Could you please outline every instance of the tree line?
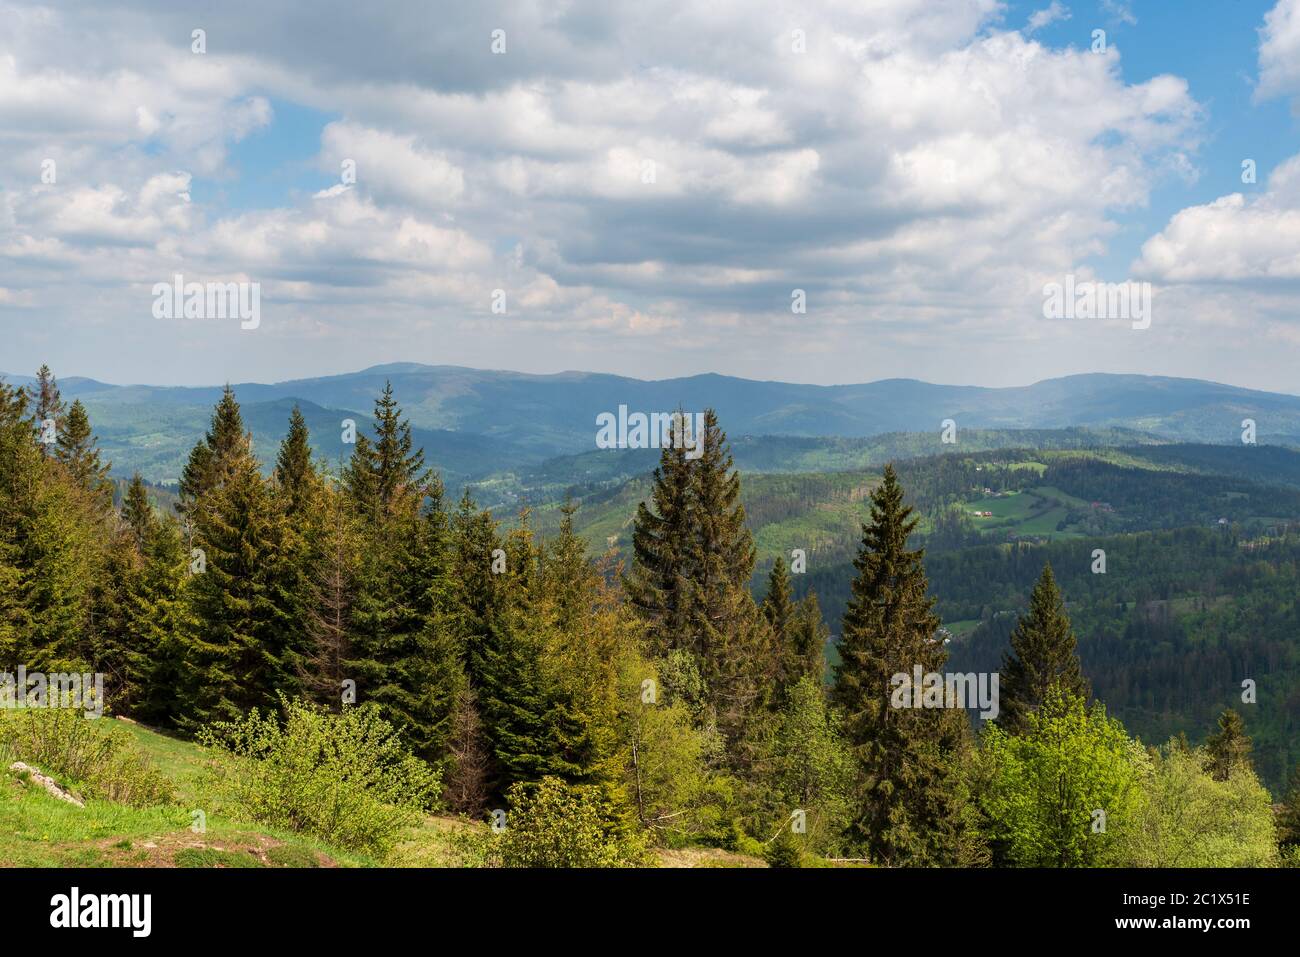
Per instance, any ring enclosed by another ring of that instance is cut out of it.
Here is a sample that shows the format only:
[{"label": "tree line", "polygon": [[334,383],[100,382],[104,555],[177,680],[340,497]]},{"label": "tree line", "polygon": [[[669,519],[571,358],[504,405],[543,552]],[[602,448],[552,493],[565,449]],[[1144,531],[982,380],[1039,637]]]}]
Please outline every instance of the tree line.
[{"label": "tree line", "polygon": [[[826,670],[827,630],[815,593],[795,601],[784,557],[772,562],[761,601],[748,587],[758,562],[725,432],[707,411],[698,458],[671,444],[662,450],[651,493],[635,514],[632,560],[589,555],[565,502],[557,533],[544,541],[532,531],[527,509],[509,531],[466,492],[454,503],[415,443],[390,385],[375,401],[373,426],[335,468],[314,459],[306,422],[295,409],[272,468],[257,461],[234,394],[227,387],[183,471],[176,514],[155,507],[137,474],[117,507],[84,407],[65,404],[45,367],[30,390],[0,385],[0,654],[31,669],[103,671],[111,711],[188,735],[299,698],[333,710],[371,708],[399,730],[409,750],[440,773],[446,809],[475,816],[553,799],[572,809],[608,863],[643,863],[649,847],[701,842],[759,855],[778,865],[845,857],[881,865],[1270,864],[1300,841],[1300,795],[1293,791],[1279,824],[1250,764],[1249,740],[1236,713],[1224,713],[1219,734],[1200,750],[1177,738],[1155,750],[1136,743],[1090,694],[1058,587],[1047,567],[1005,653],[998,718],[977,736],[959,707],[898,707],[897,676],[942,671],[948,657],[920,549],[908,547],[918,520],[892,467],[870,496],[834,669]],[[1181,820],[1195,812],[1198,832],[1189,836]]]}]

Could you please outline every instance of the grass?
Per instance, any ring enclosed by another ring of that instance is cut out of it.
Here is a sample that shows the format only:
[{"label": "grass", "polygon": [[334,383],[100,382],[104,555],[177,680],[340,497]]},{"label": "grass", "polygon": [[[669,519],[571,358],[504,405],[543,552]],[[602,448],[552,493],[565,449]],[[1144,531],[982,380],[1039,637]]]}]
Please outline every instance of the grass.
[{"label": "grass", "polygon": [[[107,801],[89,800],[83,809],[57,799],[11,772],[0,770],[0,867],[186,866],[236,866],[243,858],[225,859],[224,854],[243,854],[256,860],[252,866],[365,866],[379,863],[368,858],[322,844],[305,835],[280,831],[224,817],[218,808],[208,808],[197,787],[206,752],[198,746],[125,721],[112,724],[129,727],[134,741],[174,784],[179,804],[136,809]],[[204,832],[193,831],[193,810],[205,811]]]},{"label": "grass", "polygon": [[[427,816],[419,826],[410,829],[387,859],[381,860],[322,844],[308,836],[229,818],[202,793],[202,772],[208,753],[198,745],[131,722],[111,721],[112,726],[128,728],[134,741],[174,785],[178,804],[137,809],[105,801],[89,800],[84,809],[59,800],[10,771],[0,770],[0,867],[185,867],[189,868],[444,867],[481,867],[490,831],[486,823],[446,816]],[[737,854],[684,866],[761,866]],[[192,830],[194,810],[204,810],[206,827],[201,834]],[[661,866],[683,866],[680,860],[665,857]]]}]

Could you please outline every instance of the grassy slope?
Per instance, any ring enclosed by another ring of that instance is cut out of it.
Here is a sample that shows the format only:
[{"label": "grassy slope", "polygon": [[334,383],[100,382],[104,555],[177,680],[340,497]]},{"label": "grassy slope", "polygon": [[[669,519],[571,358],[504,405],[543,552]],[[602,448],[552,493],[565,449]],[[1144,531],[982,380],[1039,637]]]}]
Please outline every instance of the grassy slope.
[{"label": "grassy slope", "polygon": [[[138,809],[103,801],[87,801],[84,809],[55,798],[36,786],[22,783],[13,772],[0,771],[0,867],[328,867],[341,866],[452,867],[475,866],[480,863],[464,837],[487,826],[457,818],[433,815],[409,832],[387,860],[382,862],[319,842],[307,836],[228,819],[217,809],[208,809],[201,789],[205,750],[197,744],[165,735],[139,725],[119,722],[128,727],[137,744],[174,784],[177,805]],[[664,867],[766,866],[757,859],[710,849],[692,849],[661,853],[660,862]],[[206,832],[198,835],[191,830],[193,809],[206,811]]]},{"label": "grassy slope", "polygon": [[[215,809],[209,811],[199,790],[205,751],[194,744],[169,737],[138,725],[127,725],[139,746],[173,783],[178,804],[166,807],[132,808],[104,801],[87,801],[84,809],[56,799],[38,787],[22,784],[12,772],[0,772],[0,866],[77,867],[118,866],[218,866],[229,867],[364,866],[376,863],[362,856],[324,845],[308,837],[228,819]],[[191,830],[193,809],[206,811],[206,833],[198,834]]]}]

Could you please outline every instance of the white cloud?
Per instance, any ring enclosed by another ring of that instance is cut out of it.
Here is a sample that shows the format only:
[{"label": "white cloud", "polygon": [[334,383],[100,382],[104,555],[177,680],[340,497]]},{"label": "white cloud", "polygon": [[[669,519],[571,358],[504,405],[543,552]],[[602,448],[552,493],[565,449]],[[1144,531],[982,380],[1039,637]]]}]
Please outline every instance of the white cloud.
[{"label": "white cloud", "polygon": [[1187,208],[1176,213],[1164,230],[1146,242],[1134,271],[1165,282],[1192,283],[1251,283],[1300,279],[1300,154],[1281,164],[1269,179],[1267,189],[1254,198],[1236,192],[1219,198],[1208,204]]},{"label": "white cloud", "polygon": [[1260,29],[1261,39],[1259,53],[1259,83],[1256,94],[1262,99],[1278,95],[1300,96],[1300,0],[1278,0],[1277,4],[1265,17],[1264,26]]},{"label": "white cloud", "polygon": [[[485,1],[447,16],[420,3],[397,4],[381,19],[359,5],[324,0],[310,8],[311,43],[304,43],[302,6],[218,4],[205,14],[209,54],[189,53],[190,13],[142,2],[70,3],[58,13],[16,6],[13,46],[0,40],[0,260],[6,284],[71,324],[93,283],[99,312],[136,317],[140,289],[171,274],[246,275],[264,283],[267,338],[291,329],[334,346],[363,322],[373,359],[409,340],[408,358],[440,359],[433,346],[503,350],[492,365],[618,351],[624,341],[670,354],[686,335],[702,359],[750,324],[777,354],[889,355],[959,331],[991,340],[1047,336],[1035,322],[1042,283],[1105,251],[1123,213],[1143,208],[1154,185],[1169,174],[1191,177],[1202,112],[1180,77],[1125,81],[1117,54],[1050,48],[1025,35],[1071,14],[1059,1],[1032,15],[1025,33],[1002,28],[997,0],[825,0],[717,0],[708,4],[574,2],[558,7]],[[227,206],[212,194],[233,181],[232,146],[257,131],[275,133],[279,103],[309,105],[332,118],[300,157],[335,180],[345,159],[356,160],[356,185],[311,183],[260,209]],[[788,296],[795,287],[809,290],[810,313],[791,323]],[[509,290],[509,324],[488,312],[493,288]],[[505,24],[510,53],[494,58],[488,48],[489,29]],[[39,185],[40,159],[58,155],[59,184]],[[792,49],[792,30],[804,31],[806,52]],[[432,335],[432,327],[474,335]]]},{"label": "white cloud", "polygon": [[1036,32],[1055,22],[1068,20],[1072,18],[1071,10],[1058,0],[1053,0],[1048,7],[1033,12],[1027,22],[1027,32],[1031,33]]}]

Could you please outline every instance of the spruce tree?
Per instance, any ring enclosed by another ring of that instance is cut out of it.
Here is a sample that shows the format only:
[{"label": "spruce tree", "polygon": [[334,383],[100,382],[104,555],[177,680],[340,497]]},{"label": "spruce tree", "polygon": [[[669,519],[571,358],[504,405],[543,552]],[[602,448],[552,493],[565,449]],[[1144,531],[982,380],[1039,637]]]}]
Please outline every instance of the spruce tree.
[{"label": "spruce tree", "polygon": [[764,616],[771,627],[774,635],[782,649],[788,647],[795,612],[789,576],[784,559],[778,556],[768,577],[767,587],[761,607]]},{"label": "spruce tree", "polygon": [[63,464],[82,487],[100,496],[109,494],[106,478],[109,466],[101,463],[88,415],[80,400],[75,400],[59,426],[54,457]]},{"label": "spruce tree", "polygon": [[193,628],[184,594],[190,558],[185,548],[178,522],[169,514],[153,525],[143,547],[144,565],[141,574],[134,578],[129,596],[129,611],[133,638],[128,646],[128,680],[135,680],[138,686],[124,709],[142,721],[173,726],[182,711],[182,686],[187,670],[185,666],[186,638]]},{"label": "spruce tree", "polygon": [[31,574],[26,554],[28,540],[34,527],[37,490],[42,479],[42,454],[33,438],[33,426],[29,411],[29,397],[24,390],[10,388],[0,380],[0,655],[5,662],[26,661],[31,642],[31,610],[27,598],[27,582]]},{"label": "spruce tree", "polygon": [[881,865],[948,865],[960,859],[960,790],[953,763],[961,745],[961,725],[966,719],[959,709],[892,707],[895,675],[904,675],[910,684],[916,665],[925,673],[940,672],[947,654],[936,634],[939,625],[922,563],[923,551],[906,547],[918,523],[891,466],[886,466],[881,484],[871,494],[871,523],[863,525],[863,539],[854,563],[856,573],[843,623],[839,663],[835,671],[834,700],[844,713],[847,740],[860,770],[860,789],[847,836]]},{"label": "spruce tree", "polygon": [[189,516],[197,502],[208,492],[222,483],[230,469],[249,449],[249,438],[245,432],[241,412],[231,387],[227,385],[215,409],[205,438],[194,447],[183,470],[179,484],[180,498],[178,509],[182,514]]},{"label": "spruce tree", "polygon": [[387,719],[396,726],[416,753],[433,763],[445,760],[454,716],[466,680],[456,619],[451,606],[452,578],[449,567],[449,534],[441,481],[425,469],[423,450],[413,447],[410,424],[402,416],[389,383],[375,404],[375,441],[359,436],[344,478],[345,493],[360,524],[360,556],[349,608],[346,672],[358,683],[359,698],[376,702]]},{"label": "spruce tree", "polygon": [[1004,656],[1000,674],[1000,702],[999,725],[1010,734],[1017,734],[1025,728],[1028,715],[1039,708],[1054,684],[1064,692],[1087,700],[1089,689],[1077,655],[1075,637],[1050,565],[1046,564],[1032,592],[1029,612],[1019,620],[1010,638],[1011,652]]},{"label": "spruce tree", "polygon": [[816,593],[811,591],[796,604],[790,628],[790,638],[788,643],[786,672],[789,686],[793,686],[804,676],[810,677],[818,684],[824,683],[826,667],[825,649],[830,637],[829,629],[825,622]]},{"label": "spruce tree", "polygon": [[[34,425],[39,432],[44,432],[47,423],[54,423],[56,436],[66,410],[66,405],[63,401],[54,375],[46,364],[42,364],[37,374],[37,383],[33,391],[34,413]],[[43,455],[49,455],[53,451],[49,443],[42,442],[39,447]]]},{"label": "spruce tree", "polygon": [[135,472],[123,498],[121,513],[122,520],[133,536],[135,545],[138,551],[142,552],[156,525],[156,520],[145,484],[140,474]]},{"label": "spruce tree", "polygon": [[[687,623],[690,613],[691,542],[693,537],[691,466],[683,441],[673,441],[661,449],[660,463],[654,473],[651,501],[638,504],[632,537],[633,553],[631,569],[624,579],[624,588],[634,609],[646,624],[649,644],[653,655],[664,656],[677,649],[698,652],[691,644]],[[678,412],[679,429],[685,413]]]},{"label": "spruce tree", "polygon": [[689,512],[694,533],[688,541],[688,614],[686,624],[691,647],[698,659],[717,728],[733,747],[729,757],[738,770],[748,762],[748,752],[739,745],[753,730],[752,721],[773,690],[763,683],[764,676],[775,674],[773,642],[767,625],[755,604],[749,586],[755,563],[755,545],[745,522],[745,509],[740,500],[741,485],[726,439],[713,410],[705,410],[703,433],[695,438],[703,445],[699,457],[691,463],[691,506]]},{"label": "spruce tree", "polygon": [[309,430],[299,407],[295,405],[291,414],[289,429],[281,444],[274,473],[278,493],[283,500],[285,513],[292,520],[297,520],[309,510],[320,487],[319,476],[312,461]]},{"label": "spruce tree", "polygon": [[1218,730],[1209,736],[1206,741],[1207,769],[1216,781],[1227,781],[1232,772],[1239,769],[1252,769],[1251,753],[1252,749],[1252,739],[1246,734],[1244,721],[1239,713],[1228,707],[1220,716],[1217,723]]},{"label": "spruce tree", "polygon": [[204,552],[205,570],[193,577],[188,588],[193,626],[186,638],[185,726],[190,728],[216,720],[233,720],[252,707],[270,707],[277,701],[277,691],[292,696],[299,686],[292,653],[293,621],[292,572],[286,560],[287,525],[245,440],[242,451],[220,460],[222,483],[204,493],[194,519],[194,542]]},{"label": "spruce tree", "polygon": [[351,660],[352,608],[362,557],[362,528],[347,497],[338,489],[323,487],[317,500],[319,513],[312,564],[307,571],[307,599],[304,603],[304,623],[308,642],[299,665],[304,685],[318,702],[337,709],[341,704],[346,661]]},{"label": "spruce tree", "polygon": [[1297,765],[1291,772],[1277,822],[1279,845],[1285,849],[1300,845],[1300,765]]}]

